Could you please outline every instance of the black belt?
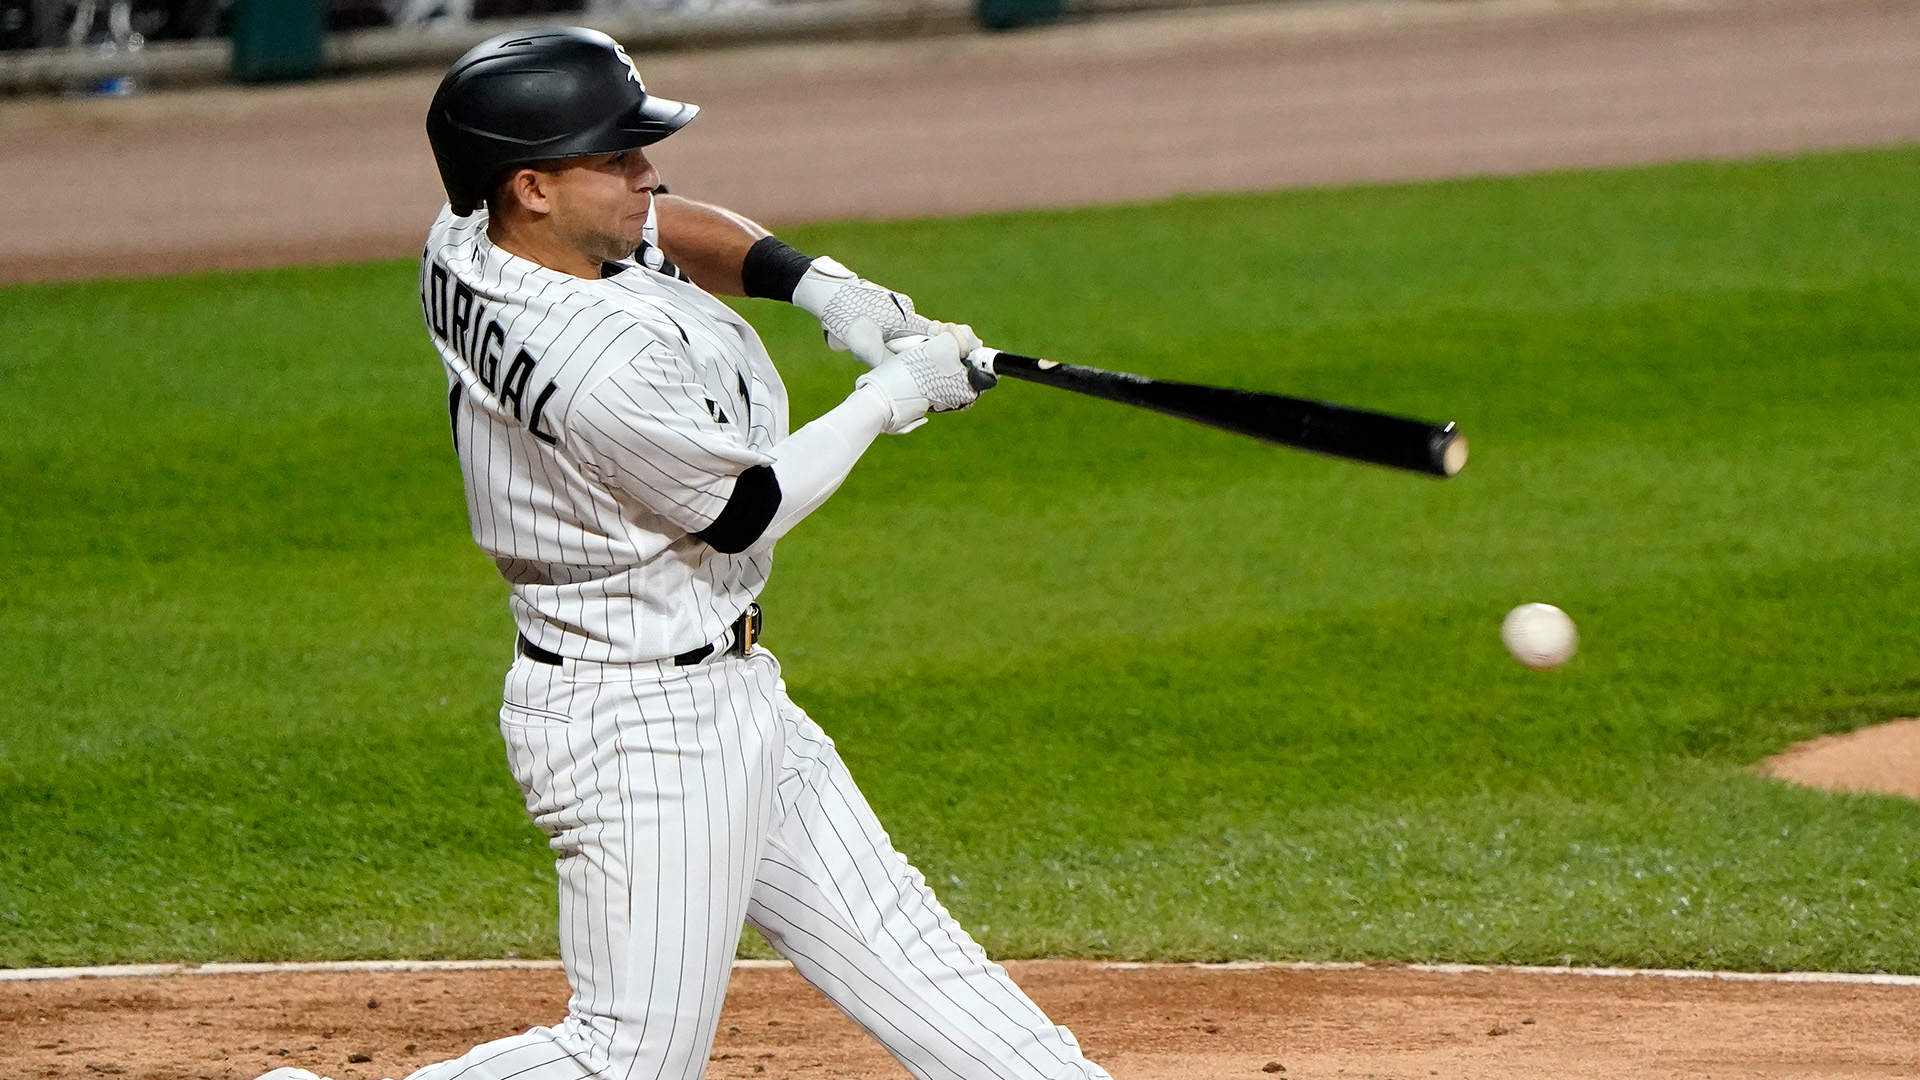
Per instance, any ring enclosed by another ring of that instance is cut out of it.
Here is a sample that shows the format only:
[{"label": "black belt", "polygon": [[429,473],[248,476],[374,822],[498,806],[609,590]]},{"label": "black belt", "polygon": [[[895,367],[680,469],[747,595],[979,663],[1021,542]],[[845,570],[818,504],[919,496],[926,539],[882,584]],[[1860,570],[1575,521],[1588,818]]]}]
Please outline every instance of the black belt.
[{"label": "black belt", "polygon": [[[745,612],[729,627],[730,639],[726,652],[730,655],[744,656],[760,638],[763,619],[760,605],[751,602]],[[559,666],[564,660],[563,656],[534,644],[523,635],[517,637],[517,647],[519,654],[542,665]],[[704,661],[716,651],[716,646],[710,643],[672,657],[675,666],[690,666]]]}]

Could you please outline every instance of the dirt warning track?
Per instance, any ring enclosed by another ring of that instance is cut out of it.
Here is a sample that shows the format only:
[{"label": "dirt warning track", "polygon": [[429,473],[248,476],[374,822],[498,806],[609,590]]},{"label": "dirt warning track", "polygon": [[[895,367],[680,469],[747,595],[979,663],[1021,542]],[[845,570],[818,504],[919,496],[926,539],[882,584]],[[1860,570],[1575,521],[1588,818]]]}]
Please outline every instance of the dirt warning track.
[{"label": "dirt warning track", "polygon": [[[724,203],[775,223],[1093,204],[1182,193],[1441,177],[1775,153],[1920,140],[1920,0],[1732,0],[1694,4],[1644,0],[1360,0],[1145,15],[1017,33],[641,57],[653,89],[703,104],[705,115],[654,154],[675,191]],[[422,129],[435,76],[407,75],[272,89],[227,89],[97,101],[20,101],[0,105],[0,280],[83,277],[411,254],[442,199]]]},{"label": "dirt warning track", "polygon": [[[1119,969],[1086,963],[1043,961],[1008,965],[1024,988],[1120,1080],[1223,1080],[1229,1078],[1471,1077],[1477,1080],[1592,1078],[1894,1077],[1920,1074],[1920,988],[1573,976],[1496,972],[1437,974],[1390,967],[1327,971],[1202,969],[1178,966]],[[0,985],[0,1043],[10,1047],[4,1075],[34,1078],[123,1076],[167,1080],[248,1078],[286,1063],[338,1078],[396,1077],[484,1041],[557,1021],[565,1012],[565,981],[554,970],[418,973],[282,974],[74,980]],[[735,971],[708,1075],[716,1080],[835,1077],[902,1080],[908,1075],[789,968]]]}]

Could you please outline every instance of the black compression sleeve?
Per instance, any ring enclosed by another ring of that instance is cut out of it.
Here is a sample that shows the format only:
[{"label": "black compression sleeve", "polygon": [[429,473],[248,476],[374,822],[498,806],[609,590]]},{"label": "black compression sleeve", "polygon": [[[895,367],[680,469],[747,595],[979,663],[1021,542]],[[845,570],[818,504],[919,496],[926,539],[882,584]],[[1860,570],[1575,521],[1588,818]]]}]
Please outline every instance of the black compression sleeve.
[{"label": "black compression sleeve", "polygon": [[755,242],[744,257],[741,273],[745,296],[765,298],[791,303],[794,290],[810,266],[812,259],[770,235]]},{"label": "black compression sleeve", "polygon": [[721,553],[734,554],[744,551],[757,541],[773,518],[781,503],[781,492],[776,475],[769,465],[756,465],[745,470],[738,476],[728,503],[710,526],[694,535]]}]

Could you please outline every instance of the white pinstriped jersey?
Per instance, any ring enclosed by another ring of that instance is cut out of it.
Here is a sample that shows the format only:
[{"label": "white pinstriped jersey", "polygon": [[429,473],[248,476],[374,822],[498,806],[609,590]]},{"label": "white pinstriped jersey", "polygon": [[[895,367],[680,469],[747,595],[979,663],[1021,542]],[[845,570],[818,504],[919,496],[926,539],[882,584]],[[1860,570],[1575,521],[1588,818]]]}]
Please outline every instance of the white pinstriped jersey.
[{"label": "white pinstriped jersey", "polygon": [[763,647],[693,665],[647,664],[714,641],[767,579],[769,556],[726,556],[688,535],[713,523],[744,468],[763,463],[788,426],[785,392],[755,333],[717,300],[666,273],[656,249],[608,280],[580,280],[505,254],[486,241],[484,214],[458,220],[444,212],[433,228],[421,272],[423,307],[450,377],[448,396],[475,536],[513,584],[513,614],[528,639],[567,658],[558,663],[521,649],[506,676],[501,728],[514,776],[556,855],[561,954],[572,993],[564,1021],[482,1044],[459,1058],[420,1068],[410,1080],[700,1080],[705,1075],[741,925],[748,922],[919,1080],[1112,1080],[981,951],[890,841],[825,732],[786,696],[778,660]]},{"label": "white pinstriped jersey", "polygon": [[448,409],[463,472],[472,533],[512,586],[511,608],[521,634],[545,649],[578,659],[622,663],[671,657],[717,640],[769,578],[771,552],[725,555],[690,535],[710,525],[725,506],[740,471],[770,461],[766,451],[788,434],[786,391],[756,332],[727,306],[687,281],[638,265],[600,281],[577,278],[502,251],[486,238],[486,211],[458,219],[445,208],[429,233],[420,278],[424,317],[449,377]]}]

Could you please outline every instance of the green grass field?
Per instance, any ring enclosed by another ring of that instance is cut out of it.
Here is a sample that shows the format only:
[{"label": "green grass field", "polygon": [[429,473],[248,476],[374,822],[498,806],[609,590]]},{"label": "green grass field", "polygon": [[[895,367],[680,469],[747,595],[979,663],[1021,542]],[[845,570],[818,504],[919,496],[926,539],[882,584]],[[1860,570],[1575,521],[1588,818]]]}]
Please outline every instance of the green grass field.
[{"label": "green grass field", "polygon": [[[1920,971],[1920,804],[1783,789],[1744,770],[1790,742],[1920,710],[1920,218],[1913,196],[1920,149],[1761,162],[1183,200],[1143,207],[804,229],[792,235],[1019,350],[1179,378],[1298,392],[1461,422],[1476,450],[1466,474],[1444,483],[1314,458],[1027,385],[1006,385],[971,413],[878,445],[837,498],[784,543],[766,607],[793,693],[834,735],[897,840],[993,954],[1179,958],[1379,958]],[[0,289],[0,554],[9,573],[0,606],[0,964],[553,953],[551,861],[506,773],[493,720],[510,641],[503,587],[471,541],[409,263]],[[855,372],[790,308],[748,304],[794,390],[796,423],[838,400]],[[1568,668],[1542,676],[1511,663],[1496,637],[1505,610],[1538,598],[1578,619],[1585,647]]]}]

